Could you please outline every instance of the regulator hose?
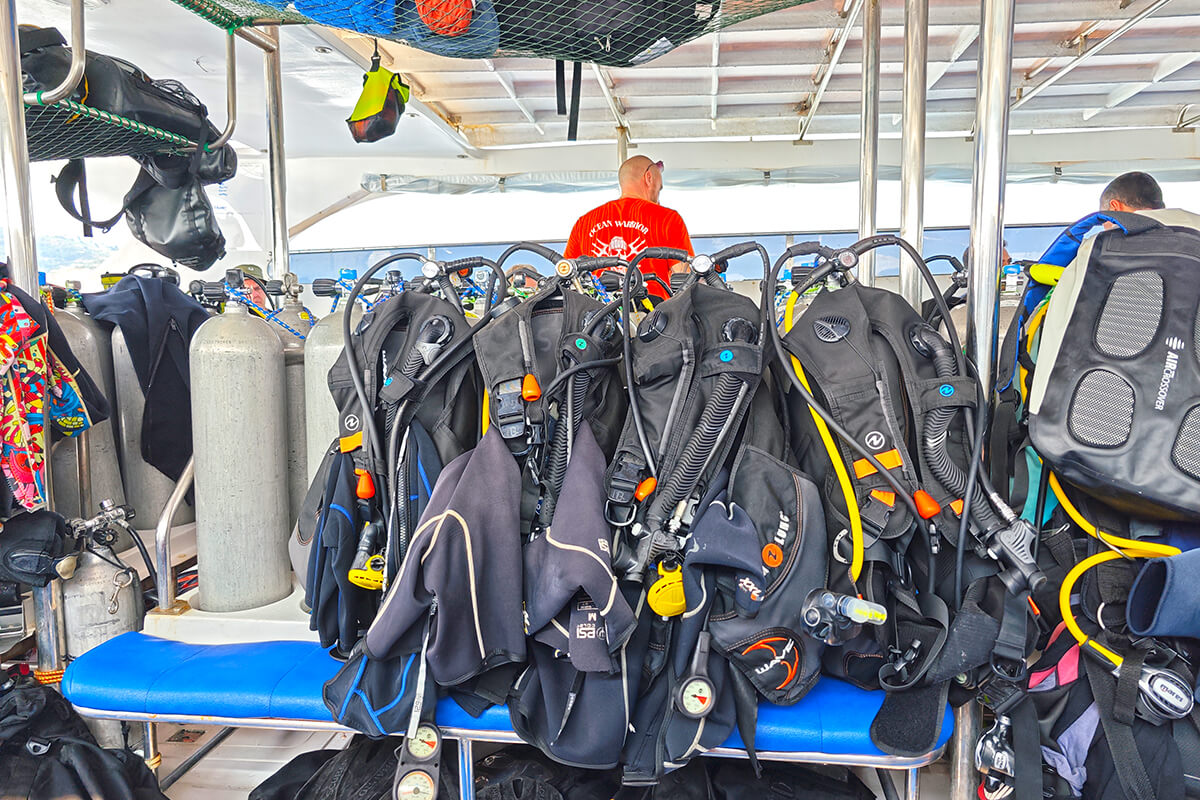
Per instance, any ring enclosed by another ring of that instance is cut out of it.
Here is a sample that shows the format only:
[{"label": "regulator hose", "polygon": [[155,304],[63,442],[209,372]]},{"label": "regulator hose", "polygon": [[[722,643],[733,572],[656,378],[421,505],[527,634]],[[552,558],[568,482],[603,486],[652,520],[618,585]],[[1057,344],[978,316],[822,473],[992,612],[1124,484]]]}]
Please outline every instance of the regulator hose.
[{"label": "regulator hose", "polygon": [[[711,458],[723,432],[729,424],[736,406],[746,387],[746,382],[736,374],[726,372],[720,375],[712,394],[665,485],[656,495],[648,511],[647,519],[653,521],[665,518],[681,502],[687,499],[696,487],[705,466]],[[756,327],[746,319],[734,318],[727,322],[722,333],[722,342],[752,344],[758,339]]]},{"label": "regulator hose", "polygon": [[508,247],[496,262],[492,263],[493,271],[485,292],[484,317],[490,311],[493,305],[493,294],[499,285],[501,289],[499,300],[503,300],[507,286],[507,281],[504,275],[504,265],[511,256],[518,252],[529,252],[539,256],[553,265],[562,260],[562,255],[550,248],[534,242],[519,242]]},{"label": "regulator hose", "polygon": [[539,516],[545,525],[551,524],[567,468],[570,443],[581,421],[583,405],[590,387],[591,377],[589,372],[583,371],[568,377],[566,409],[560,416],[552,441],[548,460],[545,484],[546,493],[543,497]]},{"label": "regulator hose", "polygon": [[[927,416],[923,439],[923,453],[930,470],[941,484],[956,497],[967,497],[968,477],[951,458],[947,449],[947,434],[950,424],[959,410],[951,407],[942,407],[931,410]],[[932,328],[920,328],[915,335],[929,350],[938,379],[950,380],[956,377],[954,357],[948,346]],[[972,488],[969,500],[970,511],[984,528],[989,530],[1001,524],[1001,520],[993,510],[984,495]]]},{"label": "regulator hose", "polygon": [[[566,382],[567,394],[565,413],[560,411],[559,423],[555,430],[548,459],[546,486],[547,494],[543,499],[539,517],[547,526],[551,523],[563,482],[573,440],[582,421],[583,407],[593,378],[590,370],[615,364],[618,360],[614,358],[573,363],[563,369],[543,392],[543,398],[551,398]],[[620,303],[619,299],[607,304],[597,311],[591,314],[584,327],[583,334],[590,337],[615,312],[619,310]],[[611,333],[601,337],[607,339],[611,337]]]},{"label": "regulator hose", "polygon": [[[402,559],[408,544],[408,526],[409,520],[408,491],[401,491],[399,471],[406,468],[407,459],[399,459],[400,430],[406,426],[397,424],[408,404],[404,401],[388,408],[386,425],[389,435],[387,456],[389,492],[391,496],[390,511],[396,515],[395,535],[398,551],[398,559]],[[436,357],[437,353],[453,337],[453,324],[449,318],[439,314],[426,319],[419,332],[416,340],[410,348],[401,367],[401,374],[411,380],[416,378],[430,359],[426,353]]]}]

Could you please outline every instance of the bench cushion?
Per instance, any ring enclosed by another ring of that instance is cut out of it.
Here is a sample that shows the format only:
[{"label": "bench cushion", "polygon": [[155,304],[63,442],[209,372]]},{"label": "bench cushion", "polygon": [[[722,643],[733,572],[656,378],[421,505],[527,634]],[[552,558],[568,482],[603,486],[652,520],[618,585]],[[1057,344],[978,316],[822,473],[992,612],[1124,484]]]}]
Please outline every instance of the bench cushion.
[{"label": "bench cushion", "polygon": [[[278,719],[282,729],[288,721],[328,721],[331,717],[321,698],[321,686],[338,671],[340,664],[315,642],[286,641],[217,645],[197,645],[128,632],[78,657],[68,666],[61,685],[65,696],[79,708],[128,714],[132,717],[155,715],[190,718],[217,717],[248,719]],[[865,691],[825,676],[801,702],[789,708],[760,703],[756,747],[763,752],[883,756],[870,740],[869,726],[884,700],[884,693]],[[449,699],[439,702],[437,720],[442,727],[470,731],[511,731],[507,709],[497,706],[474,719]],[[938,745],[943,745],[952,733],[952,715],[947,708]],[[742,743],[736,732],[724,746],[741,749]]]}]

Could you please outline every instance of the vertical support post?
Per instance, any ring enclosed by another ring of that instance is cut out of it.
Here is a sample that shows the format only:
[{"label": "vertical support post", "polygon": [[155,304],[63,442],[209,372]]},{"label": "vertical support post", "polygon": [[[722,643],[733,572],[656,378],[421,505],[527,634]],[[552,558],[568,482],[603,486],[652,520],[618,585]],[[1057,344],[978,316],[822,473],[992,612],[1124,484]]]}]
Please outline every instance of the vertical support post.
[{"label": "vertical support post", "polygon": [[1014,24],[1014,0],[990,0],[982,5],[981,18],[978,103],[975,123],[974,164],[972,195],[970,266],[968,273],[968,351],[977,367],[981,383],[990,394],[993,383],[993,365],[998,338],[997,317],[1005,194],[1007,142],[1009,122],[1009,101]]},{"label": "vertical support post", "polygon": [[459,779],[459,800],[474,800],[474,762],[472,740],[461,737],[458,741]]},{"label": "vertical support post", "polygon": [[[0,103],[4,104],[0,116],[0,160],[6,209],[6,241],[9,274],[14,283],[35,298],[39,298],[38,273],[33,228],[28,145],[26,137],[22,79],[15,4],[14,0],[0,0]],[[63,665],[65,646],[62,619],[62,584],[54,579],[47,586],[34,589],[35,622],[38,653],[38,673],[45,676],[46,682],[54,682]],[[52,506],[50,432],[47,427],[44,465],[44,489],[48,503]]]},{"label": "vertical support post", "polygon": [[[859,238],[873,236],[877,231],[876,226],[878,146],[879,134],[879,96],[881,20],[881,0],[866,0],[863,7],[861,109],[860,140],[861,150],[860,165]],[[869,252],[860,257],[858,272],[860,280],[867,286],[875,286],[876,274],[874,252]]]},{"label": "vertical support post", "polygon": [[26,136],[22,78],[17,31],[15,0],[0,0],[0,91],[4,109],[0,116],[0,170],[3,174],[4,199],[6,208],[6,244],[10,277],[17,285],[33,296],[39,295],[35,245],[33,236],[28,147]]},{"label": "vertical support post", "polygon": [[[923,252],[923,224],[927,80],[928,16],[929,0],[905,0],[905,47],[902,127],[901,198],[901,237],[910,242],[918,252]],[[915,308],[919,310],[922,296],[922,281],[918,267],[907,254],[901,252],[899,266],[899,293]]]},{"label": "vertical support post", "polygon": [[148,721],[144,723],[144,733],[143,758],[149,769],[154,773],[157,778],[159,768],[161,765],[162,759],[159,748],[156,724]]},{"label": "vertical support post", "polygon": [[[977,367],[980,380],[990,400],[994,379],[994,361],[998,338],[997,315],[1006,176],[1006,164],[1014,22],[1014,0],[991,0],[982,4],[979,49],[978,85],[973,174],[970,261],[968,276],[968,352]],[[973,752],[980,730],[980,708],[973,702],[957,708],[951,770],[951,800],[967,800],[974,797],[977,780],[973,762]]]},{"label": "vertical support post", "polygon": [[264,51],[264,59],[271,213],[272,225],[272,258],[267,267],[268,278],[281,278],[290,268],[286,199],[286,176],[283,119],[283,106],[279,26],[271,25],[259,29],[275,46],[273,50]]},{"label": "vertical support post", "polygon": [[616,127],[617,137],[617,157],[618,167],[626,161],[628,157],[629,135],[628,128],[621,126]]},{"label": "vertical support post", "polygon": [[915,768],[907,770],[904,774],[905,779],[904,800],[919,800],[920,782],[920,770]]}]

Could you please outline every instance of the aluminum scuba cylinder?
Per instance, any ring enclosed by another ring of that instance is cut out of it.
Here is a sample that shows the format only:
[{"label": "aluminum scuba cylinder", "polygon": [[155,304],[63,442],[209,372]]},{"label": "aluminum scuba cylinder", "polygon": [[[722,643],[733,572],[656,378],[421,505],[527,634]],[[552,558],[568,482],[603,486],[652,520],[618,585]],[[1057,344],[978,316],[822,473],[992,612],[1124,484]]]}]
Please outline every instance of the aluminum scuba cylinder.
[{"label": "aluminum scuba cylinder", "polygon": [[287,466],[285,434],[285,374],[283,348],[270,324],[250,314],[244,305],[229,302],[223,314],[211,318],[198,329],[188,350],[192,377],[192,405],[197,532],[198,605],[206,611],[235,611],[259,607],[285,598],[291,589],[287,542],[289,536]]},{"label": "aluminum scuba cylinder", "polygon": [[[142,458],[142,430],[145,399],[121,328],[114,328],[111,338],[115,388],[117,429],[121,431],[118,447],[126,502],[134,508],[143,524],[152,529],[166,504],[174,487],[174,482]],[[185,502],[178,508],[173,521],[173,525],[183,525],[195,521],[194,508]],[[94,497],[105,497],[101,493]]]},{"label": "aluminum scuba cylinder", "polygon": [[[343,317],[345,300],[348,290],[344,284],[348,283],[352,286],[357,279],[357,270],[341,270],[341,283],[330,280],[312,282],[313,293],[318,296],[340,298],[338,307],[313,325],[304,343],[305,423],[307,446],[307,481],[311,482],[331,443],[339,434],[339,410],[333,400],[328,387],[328,373],[343,350]],[[351,309],[352,329],[358,325],[364,313],[362,306],[356,302]]]},{"label": "aluminum scuba cylinder", "polygon": [[289,528],[296,523],[309,483],[305,404],[305,344],[313,323],[298,297],[303,289],[293,274],[287,273],[283,283],[283,304],[275,316],[277,322],[272,325],[282,344],[285,364],[286,406],[285,427],[286,431],[289,509]]},{"label": "aluminum scuba cylinder", "polygon": [[[96,381],[114,409],[109,419],[96,424],[83,434],[88,439],[87,446],[92,498],[111,498],[118,504],[125,504],[125,494],[122,483],[117,446],[119,435],[114,428],[116,397],[111,338],[111,334],[87,314],[76,294],[69,294],[66,307],[55,315],[71,350],[83,367]],[[80,516],[89,509],[81,509],[77,439],[73,437],[56,442],[53,454],[54,489],[56,509],[68,518]],[[118,544],[118,549],[124,549],[129,543]],[[70,289],[78,290],[77,284]]]},{"label": "aluminum scuba cylinder", "polygon": [[[133,514],[129,508],[106,498],[100,504],[100,513],[89,519],[70,518],[66,523],[77,542],[85,546],[78,551],[74,573],[63,582],[63,625],[68,659],[74,658],[120,634],[142,630],[145,611],[141,580],[137,573],[117,555],[118,537],[128,539],[127,525]],[[103,747],[124,747],[120,722],[88,719],[86,723]]]},{"label": "aluminum scuba cylinder", "polygon": [[[78,557],[76,569],[71,578],[63,582],[63,620],[68,658],[75,658],[120,634],[142,630],[145,611],[140,580],[136,572],[125,564],[109,548],[98,548],[103,556],[85,548]],[[100,745],[106,748],[121,748],[125,746],[120,721],[85,719],[86,723]]]}]

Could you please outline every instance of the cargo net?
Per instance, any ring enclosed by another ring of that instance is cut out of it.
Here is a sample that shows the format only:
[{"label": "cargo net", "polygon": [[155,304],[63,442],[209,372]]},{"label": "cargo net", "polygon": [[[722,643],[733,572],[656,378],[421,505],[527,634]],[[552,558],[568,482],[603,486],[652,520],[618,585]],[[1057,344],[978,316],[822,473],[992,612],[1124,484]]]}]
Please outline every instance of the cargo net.
[{"label": "cargo net", "polygon": [[62,101],[50,106],[30,105],[25,108],[26,128],[30,161],[60,160],[76,158],[167,153],[180,153],[194,144],[187,139],[173,133],[71,101]]},{"label": "cargo net", "polygon": [[243,24],[251,18],[318,23],[400,42],[437,55],[460,58],[541,57],[619,67],[645,63],[701,35],[780,9],[800,5],[814,0],[291,0],[268,4],[228,0],[175,0],[223,26]]}]

